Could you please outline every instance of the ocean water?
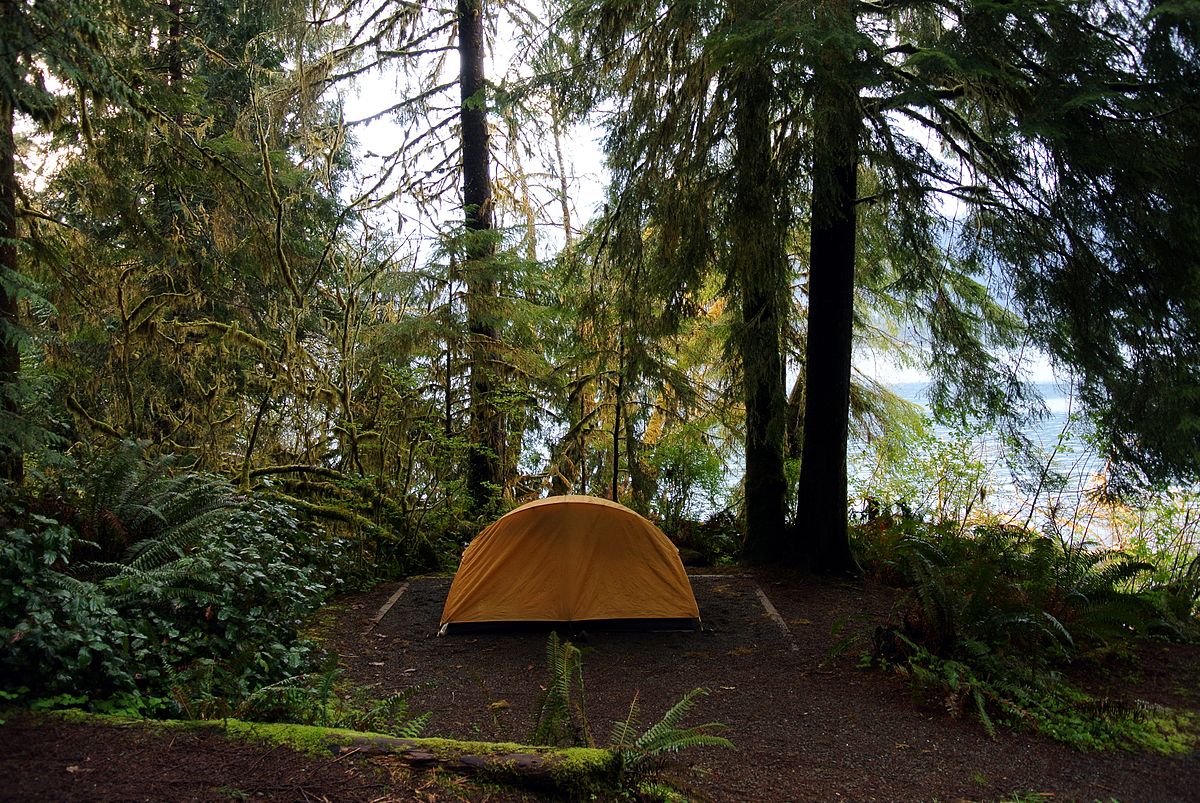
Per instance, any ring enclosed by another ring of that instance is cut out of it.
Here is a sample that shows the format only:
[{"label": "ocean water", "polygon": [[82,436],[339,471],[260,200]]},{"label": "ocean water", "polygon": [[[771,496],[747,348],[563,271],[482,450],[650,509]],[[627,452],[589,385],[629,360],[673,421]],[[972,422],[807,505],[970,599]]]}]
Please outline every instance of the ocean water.
[{"label": "ocean water", "polygon": [[[1081,421],[1070,422],[1070,414],[1079,412],[1078,404],[1073,400],[1069,390],[1054,382],[1032,383],[1045,403],[1046,415],[1026,428],[1024,433],[1034,444],[1048,452],[1057,450],[1054,467],[1065,470],[1074,462],[1073,457],[1085,451],[1095,458],[1095,452],[1089,448],[1082,438],[1083,426]],[[928,396],[929,384],[921,382],[891,384],[888,388],[903,398],[920,406],[928,413]],[[949,434],[949,428],[936,424],[935,431],[942,435]]]},{"label": "ocean water", "polygon": [[[1070,390],[1056,383],[1035,383],[1036,389],[1045,402],[1046,414],[1023,431],[1037,449],[1039,470],[1027,465],[1019,472],[1025,480],[1018,483],[1011,451],[995,432],[985,432],[967,437],[939,424],[933,425],[933,434],[942,441],[966,440],[967,451],[985,467],[986,475],[980,486],[986,488],[985,498],[976,501],[977,509],[1011,516],[1012,520],[1034,526],[1044,525],[1049,516],[1068,517],[1086,505],[1088,492],[1099,484],[1105,463],[1084,438],[1086,425],[1080,418]],[[850,444],[850,474],[861,479],[875,469],[868,444]],[[928,383],[910,382],[888,385],[889,389],[928,412]],[[942,495],[939,490],[920,500],[927,507]],[[1039,482],[1044,474],[1049,481]],[[1051,480],[1057,474],[1058,482]]]}]

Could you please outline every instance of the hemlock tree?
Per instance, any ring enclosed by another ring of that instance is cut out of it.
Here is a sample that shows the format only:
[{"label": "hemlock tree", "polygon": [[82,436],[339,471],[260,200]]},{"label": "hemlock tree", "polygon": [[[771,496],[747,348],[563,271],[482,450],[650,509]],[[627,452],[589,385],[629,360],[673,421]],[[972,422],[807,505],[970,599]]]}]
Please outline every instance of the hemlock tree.
[{"label": "hemlock tree", "polygon": [[[786,320],[789,268],[784,247],[785,220],[783,184],[773,150],[773,101],[776,90],[771,63],[766,59],[749,59],[744,51],[728,68],[731,75],[729,93],[733,102],[733,196],[730,206],[729,281],[740,301],[740,316],[735,335],[741,368],[745,414],[745,465],[744,488],[746,528],[745,556],[752,561],[768,561],[784,553],[787,487],[784,469],[784,451],[787,422],[787,403],[785,395],[785,360],[782,341]],[[730,4],[730,40],[769,53],[769,22],[754,15],[759,4],[747,1]]]},{"label": "hemlock tree", "polygon": [[[614,257],[645,277],[646,303],[661,304],[667,317],[684,313],[712,270],[720,270],[739,309],[729,345],[737,364],[745,415],[745,554],[753,560],[771,560],[783,553],[786,520],[784,458],[786,423],[783,346],[789,267],[783,241],[788,217],[786,175],[779,171],[796,140],[778,136],[774,21],[764,6],[754,2],[653,4],[604,0],[570,3],[564,20],[581,42],[580,55],[592,97],[611,99],[616,107],[606,117],[606,148],[614,178],[609,246]],[[652,252],[644,246],[649,237],[657,244]]]},{"label": "hemlock tree", "polygon": [[823,571],[844,572],[855,569],[847,534],[847,459],[853,331],[858,150],[862,123],[857,104],[854,40],[837,35],[853,23],[855,0],[822,0],[816,4],[812,34],[811,105],[812,172],[808,308],[804,379],[806,393],[796,523],[805,542],[792,544],[793,561],[804,560]]},{"label": "hemlock tree", "polygon": [[[660,265],[677,295],[684,295],[703,269],[725,257],[730,291],[743,305],[742,325],[764,325],[770,313],[755,307],[755,282],[778,287],[774,227],[807,207],[809,279],[803,448],[796,539],[790,544],[774,538],[779,485],[767,478],[751,481],[759,462],[756,437],[773,453],[781,438],[751,400],[763,356],[739,342],[747,404],[747,555],[805,563],[827,572],[852,569],[847,537],[846,458],[858,235],[864,202],[885,218],[894,254],[904,252],[896,288],[927,339],[937,412],[1016,421],[1030,408],[1019,362],[1003,352],[1018,343],[1013,317],[988,294],[998,293],[1030,323],[1025,334],[1083,377],[1083,397],[1099,419],[1113,456],[1145,469],[1148,477],[1181,476],[1198,464],[1195,286],[1200,277],[1194,267],[1195,213],[1196,20],[1186,5],[1091,2],[958,2],[824,0],[814,6],[692,3],[655,5],[610,1],[572,4],[567,19],[586,41],[590,70],[599,64],[609,77],[597,90],[614,98],[607,143],[628,243],[649,227],[678,241]],[[768,188],[776,170],[784,203],[751,205],[733,188],[745,172]],[[751,157],[756,97],[768,111],[770,166],[756,173]],[[861,176],[871,176],[870,195],[858,196]],[[1169,436],[1175,421],[1183,423],[1183,438]],[[752,93],[750,76],[766,89]]]},{"label": "hemlock tree", "polygon": [[[812,251],[804,454],[799,503],[813,518],[803,549],[829,569],[845,567],[845,377],[849,370],[856,190],[854,177],[867,165],[878,175],[897,230],[933,263],[951,262],[1012,288],[1034,339],[1082,377],[1083,400],[1097,418],[1111,457],[1153,479],[1188,476],[1200,469],[1199,272],[1196,268],[1197,175],[1195,134],[1197,54],[1195,14],[1173,5],[1037,2],[932,4],[900,1],[864,4],[832,0],[817,5],[811,30],[798,29],[810,63],[813,142]],[[957,375],[959,405],[985,417],[1009,413],[1021,394],[1018,374],[1006,371],[994,355],[976,355],[974,371]],[[955,362],[935,354],[931,364],[941,402]],[[961,221],[937,199],[950,198]]]},{"label": "hemlock tree", "polygon": [[[0,479],[20,483],[24,475],[23,452],[29,435],[27,422],[22,419],[19,299],[26,282],[18,267],[19,233],[16,124],[18,114],[29,120],[39,131],[51,130],[70,101],[70,90],[126,106],[134,100],[132,91],[112,65],[125,49],[119,38],[128,30],[117,24],[125,11],[134,16],[149,10],[138,0],[97,9],[94,4],[72,0],[53,3],[4,2],[0,10],[0,141]],[[57,92],[50,89],[54,79],[67,87]]]},{"label": "hemlock tree", "polygon": [[484,0],[457,0],[460,112],[465,249],[463,271],[467,281],[467,322],[470,363],[470,435],[467,459],[467,487],[474,515],[490,514],[499,502],[504,482],[502,459],[505,446],[505,421],[495,399],[497,381],[495,352],[499,337],[495,309],[498,292],[494,262],[495,246],[492,192],[489,164],[488,93],[485,73]]},{"label": "hemlock tree", "polygon": [[[448,255],[447,304],[463,322],[462,331],[447,333],[447,348],[466,353],[466,441],[461,467],[472,516],[484,516],[513,491],[523,424],[530,419],[517,395],[507,387],[520,372],[514,363],[513,307],[528,300],[518,289],[519,279],[511,269],[512,257],[502,249],[504,204],[527,190],[527,176],[517,167],[516,191],[504,187],[503,177],[514,170],[513,160],[503,164],[503,144],[513,146],[514,107],[504,85],[487,77],[488,34],[494,25],[509,33],[522,30],[511,21],[532,16],[519,4],[493,4],[483,0],[460,0],[445,4],[393,3],[388,0],[363,0],[345,7],[356,9],[347,42],[336,51],[337,71],[329,80],[343,80],[378,70],[394,70],[403,90],[392,104],[350,125],[386,118],[398,123],[396,142],[383,153],[368,153],[363,161],[379,180],[371,192],[374,209],[394,204],[403,220],[430,223],[441,232],[442,248]],[[536,255],[532,206],[525,209],[525,256]],[[449,209],[461,209],[461,219],[447,220]],[[457,65],[446,57],[452,52],[458,55]]]}]

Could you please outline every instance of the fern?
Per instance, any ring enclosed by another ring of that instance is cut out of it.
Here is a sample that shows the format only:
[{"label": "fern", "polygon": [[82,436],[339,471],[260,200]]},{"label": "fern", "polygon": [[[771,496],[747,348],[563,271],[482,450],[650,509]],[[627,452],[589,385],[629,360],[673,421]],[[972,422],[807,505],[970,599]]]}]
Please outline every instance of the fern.
[{"label": "fern", "polygon": [[[584,688],[581,650],[569,641],[561,642],[556,632],[552,631],[548,637],[546,650],[548,677],[545,691],[542,696],[531,739],[535,744],[558,745],[566,743],[592,745],[584,704]],[[579,704],[574,704],[572,700],[572,689],[577,686],[579,693]]]},{"label": "fern", "polygon": [[610,747],[619,752],[633,749],[637,741],[639,735],[637,730],[639,714],[638,698],[639,694],[635,693],[630,705],[629,712],[624,720],[615,721],[610,736]]},{"label": "fern", "polygon": [[618,755],[623,772],[640,772],[645,770],[646,766],[668,754],[676,753],[689,748],[705,746],[733,748],[733,743],[729,739],[711,733],[724,727],[721,723],[712,722],[685,728],[680,726],[681,721],[695,705],[697,698],[708,694],[708,689],[697,688],[688,692],[664,714],[660,720],[636,738],[630,738],[636,731],[637,702],[635,697],[627,719],[614,725],[612,750]]},{"label": "fern", "polygon": [[417,686],[394,693],[382,699],[370,699],[360,688],[354,687],[337,694],[341,670],[337,668],[335,660],[331,660],[323,672],[292,676],[262,687],[247,696],[235,712],[240,718],[262,721],[279,721],[323,727],[371,731],[404,738],[415,738],[421,734],[431,717],[430,711],[412,717],[408,710],[410,697],[425,686]]},{"label": "fern", "polygon": [[401,738],[417,738],[421,736],[429,721],[433,712],[426,712],[408,720],[400,727],[394,730],[392,735]]},{"label": "fern", "polygon": [[103,544],[111,556],[139,569],[155,568],[185,555],[204,535],[220,528],[229,517],[238,500],[223,479],[193,472],[172,474],[175,462],[172,456],[146,456],[144,443],[124,442],[110,453],[92,461],[88,468],[88,480],[84,483],[79,512],[83,531]]}]

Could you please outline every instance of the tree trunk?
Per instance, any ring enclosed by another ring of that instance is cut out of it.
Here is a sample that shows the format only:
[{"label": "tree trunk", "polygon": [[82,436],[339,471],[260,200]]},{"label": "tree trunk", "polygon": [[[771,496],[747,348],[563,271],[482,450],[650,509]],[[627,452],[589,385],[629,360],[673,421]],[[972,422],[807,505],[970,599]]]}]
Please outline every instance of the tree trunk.
[{"label": "tree trunk", "polygon": [[502,493],[502,474],[505,428],[502,414],[495,405],[495,344],[498,339],[495,305],[498,287],[494,272],[493,204],[489,171],[489,143],[484,66],[483,0],[458,0],[458,43],[460,59],[460,106],[466,251],[464,270],[467,286],[466,299],[470,370],[470,434],[467,461],[467,484],[472,514],[485,516],[497,505]]},{"label": "tree trunk", "polygon": [[[168,24],[168,39],[167,43],[168,53],[168,75],[169,85],[177,91],[182,91],[183,73],[182,32],[181,0],[168,0],[167,4]],[[182,123],[182,113],[176,115],[176,123]]]},{"label": "tree trunk", "polygon": [[744,558],[758,563],[784,558],[786,543],[784,533],[787,488],[784,470],[784,444],[786,425],[785,375],[781,338],[785,315],[787,273],[778,200],[780,196],[778,177],[772,161],[770,135],[771,74],[769,68],[757,63],[741,68],[735,78],[735,156],[736,185],[732,213],[732,271],[742,298],[737,343],[742,365],[746,423],[744,492],[746,523]]},{"label": "tree trunk", "polygon": [[610,499],[615,502],[619,502],[620,431],[624,391],[625,354],[623,334],[620,340],[617,373],[617,382],[614,397],[614,415],[612,435],[612,463]]},{"label": "tree trunk", "polygon": [[630,507],[645,516],[650,514],[650,504],[656,493],[656,485],[644,462],[643,453],[643,439],[638,436],[635,417],[627,410],[624,417],[624,427],[626,462],[630,480]]},{"label": "tree trunk", "polygon": [[[848,545],[847,448],[852,350],[858,150],[861,122],[857,88],[850,80],[855,54],[844,45],[844,39],[825,35],[818,58],[814,104],[814,153],[808,324],[804,385],[806,390],[801,467],[797,505],[797,525],[802,545],[796,557],[818,571],[830,573],[854,572],[856,567]],[[818,33],[853,30],[854,12],[850,0],[826,0],[816,8]]]},{"label": "tree trunk", "polygon": [[[12,421],[6,426],[15,430],[22,412],[18,397],[21,363],[18,341],[18,301],[14,281],[17,275],[17,237],[14,117],[13,105],[6,89],[0,89],[0,414]],[[8,444],[0,443],[0,479],[19,485],[23,480],[24,470],[22,451],[15,441]]]}]

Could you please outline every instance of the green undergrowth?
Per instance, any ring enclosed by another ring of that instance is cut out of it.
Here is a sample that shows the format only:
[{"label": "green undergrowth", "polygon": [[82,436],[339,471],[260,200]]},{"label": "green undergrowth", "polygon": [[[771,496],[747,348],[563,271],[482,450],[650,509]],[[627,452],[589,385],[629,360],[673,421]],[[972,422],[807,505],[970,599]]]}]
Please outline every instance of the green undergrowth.
[{"label": "green undergrowth", "polygon": [[1106,710],[1106,701],[1092,697],[1069,686],[1064,686],[1054,695],[1040,701],[1042,709],[1035,720],[1035,729],[1055,739],[1082,749],[1107,750],[1117,749],[1155,752],[1169,755],[1187,753],[1196,748],[1198,740],[1196,713],[1138,701]]},{"label": "green undergrowth", "polygon": [[861,528],[856,537],[866,570],[878,579],[908,588],[889,620],[876,629],[872,649],[863,656],[863,665],[891,671],[905,679],[920,705],[977,718],[991,736],[1000,726],[1035,732],[1081,749],[1150,751],[1169,754],[1191,751],[1197,744],[1196,713],[1134,700],[1116,700],[1087,694],[1063,675],[1083,675],[1109,658],[1132,661],[1138,639],[1194,641],[1200,629],[1195,612],[1200,589],[1189,585],[1159,587],[1144,581],[1154,567],[1121,552],[1096,550],[1017,527],[992,525],[974,526],[879,519]]},{"label": "green undergrowth", "polygon": [[[613,757],[615,769],[622,788],[647,801],[673,801],[686,799],[663,774],[667,761],[682,751],[699,747],[735,748],[731,741],[715,734],[724,728],[723,723],[711,722],[683,727],[682,722],[702,697],[708,694],[707,689],[697,688],[688,692],[652,725],[644,729],[637,694],[631,701],[626,718],[613,723],[607,752]],[[596,746],[584,703],[583,651],[569,641],[560,641],[556,632],[551,632],[546,645],[548,676],[531,739],[539,743]]]},{"label": "green undergrowth", "polygon": [[1021,679],[1012,674],[1003,677],[985,678],[965,663],[941,658],[917,647],[905,661],[896,663],[864,657],[864,664],[888,669],[907,681],[918,704],[929,709],[940,708],[953,717],[969,714],[978,718],[989,735],[995,735],[999,726],[1038,733],[1082,750],[1115,750],[1146,751],[1170,755],[1191,752],[1200,740],[1195,713],[1140,701],[1125,701],[1091,696],[1062,679],[1048,680],[1028,671]]}]

